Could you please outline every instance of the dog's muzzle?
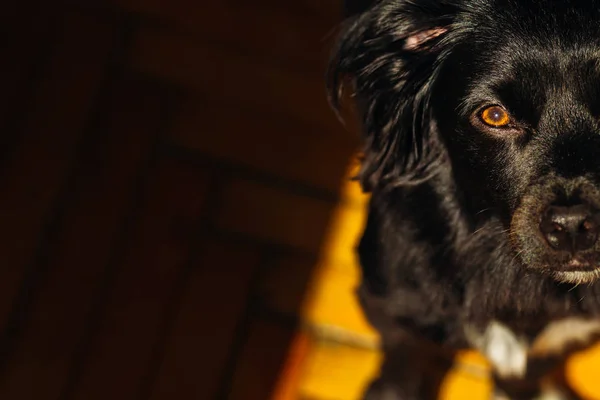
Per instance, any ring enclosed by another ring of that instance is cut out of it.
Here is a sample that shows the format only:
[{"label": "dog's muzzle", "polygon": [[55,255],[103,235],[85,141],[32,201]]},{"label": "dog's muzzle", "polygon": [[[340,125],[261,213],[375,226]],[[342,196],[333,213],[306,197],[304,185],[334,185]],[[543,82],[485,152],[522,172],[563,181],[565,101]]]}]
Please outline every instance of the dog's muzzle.
[{"label": "dog's muzzle", "polygon": [[586,283],[597,280],[600,276],[600,191],[597,185],[584,178],[568,179],[553,177],[546,179],[543,183],[531,186],[523,197],[512,218],[510,230],[512,242],[524,264],[528,267],[549,272],[558,281],[574,283]]}]

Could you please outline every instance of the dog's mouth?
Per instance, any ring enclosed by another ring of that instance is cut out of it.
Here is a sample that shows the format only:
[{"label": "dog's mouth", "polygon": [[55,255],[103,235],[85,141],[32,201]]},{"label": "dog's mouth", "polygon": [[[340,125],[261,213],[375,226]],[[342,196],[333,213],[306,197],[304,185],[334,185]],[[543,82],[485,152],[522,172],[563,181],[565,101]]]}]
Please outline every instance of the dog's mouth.
[{"label": "dog's mouth", "polygon": [[594,282],[600,278],[600,262],[599,260],[600,254],[594,253],[590,253],[583,255],[571,255],[560,257],[551,257],[555,254],[551,253],[545,257],[545,261],[538,264],[528,264],[527,266],[537,269],[543,272],[547,272],[555,281],[564,283],[575,284],[575,285]]},{"label": "dog's mouth", "polygon": [[596,269],[600,266],[596,265],[594,266],[589,262],[578,257],[574,257],[564,265],[566,271],[592,271]]}]

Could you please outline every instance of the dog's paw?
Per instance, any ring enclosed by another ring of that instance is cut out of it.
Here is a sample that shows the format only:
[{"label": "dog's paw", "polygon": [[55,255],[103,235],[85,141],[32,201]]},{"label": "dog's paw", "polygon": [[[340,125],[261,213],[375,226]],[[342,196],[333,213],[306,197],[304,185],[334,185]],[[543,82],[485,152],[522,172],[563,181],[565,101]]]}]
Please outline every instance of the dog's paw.
[{"label": "dog's paw", "polygon": [[541,359],[548,358],[557,358],[588,347],[593,343],[600,339],[600,320],[596,319],[587,319],[576,317],[571,317],[552,322],[542,331],[531,345],[529,352],[529,357]]}]

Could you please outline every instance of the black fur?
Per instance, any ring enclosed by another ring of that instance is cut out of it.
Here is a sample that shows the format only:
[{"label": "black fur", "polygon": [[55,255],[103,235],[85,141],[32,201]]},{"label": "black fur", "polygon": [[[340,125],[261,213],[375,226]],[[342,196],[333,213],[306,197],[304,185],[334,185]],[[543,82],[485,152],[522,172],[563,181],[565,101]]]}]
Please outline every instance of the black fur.
[{"label": "black fur", "polygon": [[[464,335],[464,324],[484,326],[495,318],[519,333],[533,338],[549,321],[571,315],[600,316],[600,284],[593,275],[585,274],[584,285],[559,275],[568,259],[554,254],[536,232],[543,210],[551,203],[584,202],[600,210],[600,1],[495,0],[380,0],[364,12],[346,21],[330,64],[329,85],[332,103],[337,109],[345,88],[352,89],[364,130],[364,160],[359,179],[365,191],[371,192],[368,222],[358,249],[363,270],[363,284],[359,292],[368,318],[381,333],[387,355],[380,378],[366,395],[373,399],[420,398],[429,386],[415,370],[415,346],[425,339],[450,350],[469,347]],[[499,104],[507,109],[514,121],[506,128],[487,128],[476,116],[483,106]],[[592,270],[600,261],[600,242],[581,256]]]}]

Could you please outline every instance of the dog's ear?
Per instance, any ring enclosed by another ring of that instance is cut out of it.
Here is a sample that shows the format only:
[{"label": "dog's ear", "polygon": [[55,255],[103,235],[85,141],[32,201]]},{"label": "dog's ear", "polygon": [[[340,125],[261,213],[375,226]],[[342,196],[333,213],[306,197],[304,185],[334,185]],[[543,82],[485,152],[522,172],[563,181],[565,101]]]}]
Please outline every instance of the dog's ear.
[{"label": "dog's ear", "polygon": [[431,119],[429,107],[429,94],[437,69],[449,46],[451,39],[449,34],[454,17],[458,11],[457,7],[443,0],[400,1],[382,0],[364,12],[345,22],[339,39],[333,53],[328,72],[328,86],[331,103],[338,112],[344,87],[350,86],[362,121],[364,136],[363,162],[359,178],[365,191],[392,184],[416,182],[427,178],[440,158],[440,144],[433,133],[434,123]]}]

